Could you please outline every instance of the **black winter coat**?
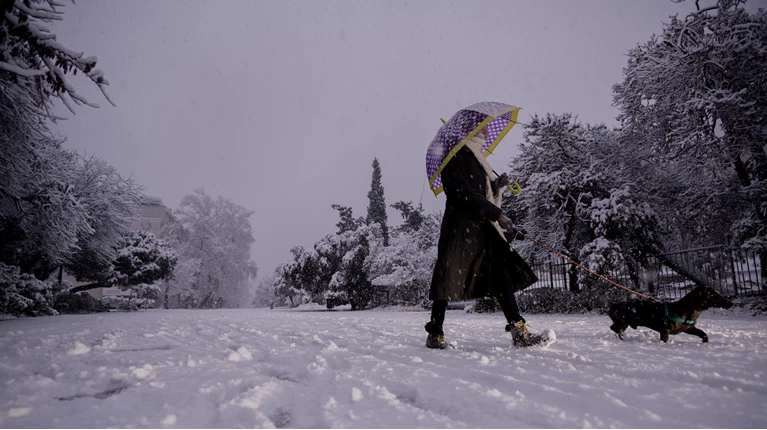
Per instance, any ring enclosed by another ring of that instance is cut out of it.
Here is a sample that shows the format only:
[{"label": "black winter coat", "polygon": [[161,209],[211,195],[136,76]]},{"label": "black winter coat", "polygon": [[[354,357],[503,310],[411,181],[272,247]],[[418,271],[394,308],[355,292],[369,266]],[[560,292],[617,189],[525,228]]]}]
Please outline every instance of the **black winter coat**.
[{"label": "black winter coat", "polygon": [[[441,173],[442,181],[447,200],[438,243],[438,256],[430,289],[430,300],[467,300],[496,295],[502,292],[517,292],[537,282],[536,275],[518,253],[512,249],[491,223],[499,220],[502,210],[486,199],[486,171],[469,148],[462,147]],[[508,272],[512,285],[492,285],[492,277],[494,260],[500,262]]]}]

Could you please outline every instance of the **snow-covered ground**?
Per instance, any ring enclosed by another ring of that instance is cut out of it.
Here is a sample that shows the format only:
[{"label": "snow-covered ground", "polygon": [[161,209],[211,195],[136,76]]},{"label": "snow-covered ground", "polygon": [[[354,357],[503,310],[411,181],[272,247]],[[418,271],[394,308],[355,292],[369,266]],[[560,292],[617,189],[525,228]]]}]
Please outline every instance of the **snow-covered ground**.
[{"label": "snow-covered ground", "polygon": [[456,350],[435,351],[424,348],[425,312],[335,312],[275,310],[177,310],[34,318],[0,321],[0,427],[551,427],[767,427],[767,320],[736,314],[705,314],[698,326],[709,334],[711,344],[701,344],[696,336],[678,335],[668,344],[661,344],[655,332],[629,330],[627,342],[618,341],[609,331],[607,316],[528,316],[533,329],[553,328],[560,340],[544,350],[513,350],[501,316],[448,312],[448,339],[459,342]]}]

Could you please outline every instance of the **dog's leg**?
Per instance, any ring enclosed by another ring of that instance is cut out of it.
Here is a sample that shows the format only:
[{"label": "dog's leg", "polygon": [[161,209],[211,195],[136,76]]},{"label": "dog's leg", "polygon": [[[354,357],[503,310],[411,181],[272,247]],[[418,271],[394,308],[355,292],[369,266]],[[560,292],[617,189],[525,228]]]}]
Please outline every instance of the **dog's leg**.
[{"label": "dog's leg", "polygon": [[664,343],[668,341],[669,337],[669,333],[666,331],[660,333],[660,338]]},{"label": "dog's leg", "polygon": [[697,336],[701,338],[703,343],[708,343],[708,338],[706,333],[699,329],[693,326],[688,329],[684,332],[687,334],[693,335]]},{"label": "dog's leg", "polygon": [[627,327],[625,325],[617,324],[619,323],[615,323],[610,326],[611,330],[615,332],[620,340],[624,340],[623,335]]}]

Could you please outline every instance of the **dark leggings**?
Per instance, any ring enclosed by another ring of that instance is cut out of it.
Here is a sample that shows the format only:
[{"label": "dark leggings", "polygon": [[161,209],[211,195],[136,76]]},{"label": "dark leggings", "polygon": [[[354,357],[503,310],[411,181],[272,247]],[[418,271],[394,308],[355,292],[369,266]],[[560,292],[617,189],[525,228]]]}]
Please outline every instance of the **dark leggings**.
[{"label": "dark leggings", "polygon": [[[492,269],[492,282],[498,287],[495,289],[501,292],[495,296],[499,302],[501,308],[508,323],[513,323],[525,320],[521,317],[515,296],[510,287],[510,276],[508,272],[501,261],[495,260]],[[431,319],[426,328],[429,333],[443,335],[442,328],[448,303],[448,300],[434,300],[432,308]]]},{"label": "dark leggings", "polygon": [[[513,323],[524,320],[523,319],[520,314],[516,299],[513,293],[507,294],[500,294],[497,298],[507,322]],[[444,321],[448,302],[447,300],[435,300],[432,307],[431,320],[434,326],[441,328]]]}]

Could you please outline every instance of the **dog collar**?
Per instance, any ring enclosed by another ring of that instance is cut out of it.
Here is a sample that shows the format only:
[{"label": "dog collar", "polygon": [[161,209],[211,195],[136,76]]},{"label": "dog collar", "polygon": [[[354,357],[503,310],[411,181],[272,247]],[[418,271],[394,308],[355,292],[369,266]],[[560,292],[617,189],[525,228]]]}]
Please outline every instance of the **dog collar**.
[{"label": "dog collar", "polygon": [[667,304],[664,303],[664,321],[670,321],[677,322],[689,325],[694,325],[696,321],[692,320],[684,319],[676,317],[670,317],[668,313],[668,308]]}]

